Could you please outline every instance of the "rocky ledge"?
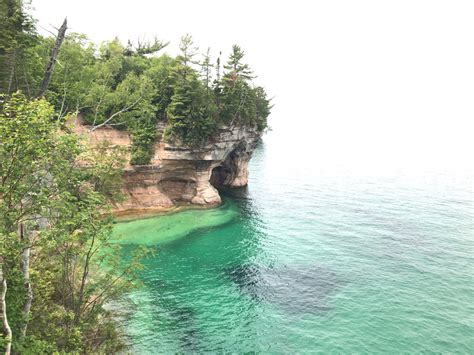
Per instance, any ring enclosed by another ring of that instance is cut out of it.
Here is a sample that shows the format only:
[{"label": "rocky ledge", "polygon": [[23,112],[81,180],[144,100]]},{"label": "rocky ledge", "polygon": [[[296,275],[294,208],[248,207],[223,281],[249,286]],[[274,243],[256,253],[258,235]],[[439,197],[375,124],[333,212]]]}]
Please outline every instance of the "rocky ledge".
[{"label": "rocky ledge", "polygon": [[[117,215],[128,215],[148,213],[169,210],[182,205],[194,205],[206,207],[213,207],[221,204],[221,198],[217,189],[221,187],[237,187],[246,186],[248,182],[248,163],[261,137],[261,132],[247,127],[227,127],[219,130],[212,140],[207,145],[197,148],[192,148],[180,146],[160,140],[154,145],[154,154],[149,165],[132,166],[128,164],[125,169],[123,192],[126,200],[114,208]],[[92,146],[108,141],[115,146],[129,147],[131,143],[131,138],[127,132],[108,127],[102,127],[91,132],[88,127],[81,124],[79,119],[74,124],[74,131],[86,137]],[[160,137],[163,130],[163,125],[156,127]]]}]

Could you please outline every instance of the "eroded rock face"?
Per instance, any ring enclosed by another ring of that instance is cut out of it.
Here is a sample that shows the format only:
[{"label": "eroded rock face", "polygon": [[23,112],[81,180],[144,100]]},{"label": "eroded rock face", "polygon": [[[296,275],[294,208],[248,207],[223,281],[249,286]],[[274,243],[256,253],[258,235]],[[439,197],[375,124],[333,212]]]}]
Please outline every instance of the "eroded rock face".
[{"label": "eroded rock face", "polygon": [[[216,187],[240,187],[248,184],[248,163],[261,137],[261,133],[253,129],[241,127],[219,129],[211,143],[199,148],[191,148],[161,141],[157,142],[154,147],[154,155],[149,165],[137,166],[127,166],[124,173],[124,183],[123,192],[126,198],[122,204],[116,206],[116,213],[123,214],[158,211],[169,209],[181,204],[191,204],[209,207],[216,206],[222,202]],[[108,127],[100,128],[92,132],[78,120],[74,124],[74,130],[87,138],[92,146],[108,141],[113,145],[127,147],[131,145],[131,138],[127,132]],[[157,130],[162,133],[164,127],[158,125]]]}]

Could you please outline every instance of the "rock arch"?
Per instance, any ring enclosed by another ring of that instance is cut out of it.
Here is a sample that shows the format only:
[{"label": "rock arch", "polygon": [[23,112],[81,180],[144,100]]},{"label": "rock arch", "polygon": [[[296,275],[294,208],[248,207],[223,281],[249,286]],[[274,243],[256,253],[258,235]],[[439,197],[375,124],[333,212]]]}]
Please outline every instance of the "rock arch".
[{"label": "rock arch", "polygon": [[213,168],[210,177],[210,182],[215,188],[230,187],[239,187],[246,186],[248,182],[248,163],[251,157],[245,142],[241,142],[234,150],[230,152],[224,160],[218,165]]}]

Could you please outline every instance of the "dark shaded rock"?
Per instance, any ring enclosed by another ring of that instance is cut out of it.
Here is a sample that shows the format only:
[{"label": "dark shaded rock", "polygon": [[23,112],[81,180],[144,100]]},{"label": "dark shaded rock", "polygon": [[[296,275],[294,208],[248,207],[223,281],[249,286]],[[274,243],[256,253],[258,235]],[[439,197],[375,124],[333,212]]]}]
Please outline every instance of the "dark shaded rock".
[{"label": "dark shaded rock", "polygon": [[344,283],[334,272],[329,269],[320,266],[300,267],[285,267],[273,268],[261,266],[253,264],[246,264],[225,268],[224,274],[229,277],[243,294],[247,295],[257,302],[267,302],[276,305],[289,312],[304,313],[317,313],[324,312],[329,310],[328,300]]}]

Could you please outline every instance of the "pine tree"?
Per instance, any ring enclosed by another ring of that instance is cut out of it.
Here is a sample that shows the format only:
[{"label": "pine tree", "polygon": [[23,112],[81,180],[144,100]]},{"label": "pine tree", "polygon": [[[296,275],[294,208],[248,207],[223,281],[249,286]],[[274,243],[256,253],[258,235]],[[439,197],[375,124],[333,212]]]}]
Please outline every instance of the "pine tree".
[{"label": "pine tree", "polygon": [[10,94],[15,91],[21,89],[29,93],[32,79],[27,74],[27,67],[31,65],[31,59],[28,52],[38,41],[33,19],[27,12],[27,8],[23,1],[19,0],[0,1],[0,92]]},{"label": "pine tree", "polygon": [[227,63],[224,67],[227,71],[227,76],[235,80],[237,79],[241,79],[245,81],[249,81],[253,79],[252,72],[247,64],[241,62],[246,53],[237,45],[233,45],[231,54]]},{"label": "pine tree", "polygon": [[181,39],[179,46],[181,53],[177,58],[182,64],[182,70],[181,75],[186,76],[191,70],[191,64],[195,64],[195,61],[193,59],[197,53],[198,49],[194,44],[192,37],[188,34],[184,35]]},{"label": "pine tree", "polygon": [[179,72],[183,71],[183,67],[177,70],[178,76],[174,86],[174,93],[167,111],[168,125],[165,134],[166,138],[177,138],[186,144],[195,145],[199,145],[205,143],[213,131],[214,126],[211,111],[211,107],[208,103],[206,92],[203,84],[194,72],[189,73],[184,77],[180,76]]},{"label": "pine tree", "polygon": [[202,62],[201,65],[201,71],[204,82],[205,83],[206,91],[209,91],[212,73],[212,69],[210,53],[210,48],[208,48],[206,52],[203,57],[204,57]]},{"label": "pine tree", "polygon": [[186,144],[197,145],[205,143],[213,130],[212,106],[210,104],[208,91],[200,80],[196,72],[191,66],[197,49],[194,45],[191,37],[187,35],[181,38],[180,48],[181,53],[178,57],[178,62],[174,69],[174,92],[167,110],[168,124],[165,134],[166,138],[177,138]]},{"label": "pine tree", "polygon": [[224,122],[231,126],[240,123],[249,123],[251,120],[249,116],[252,110],[251,90],[250,82],[253,77],[252,72],[247,64],[243,63],[242,60],[245,54],[238,45],[234,45],[230,56],[226,65],[224,65],[225,72],[222,81],[221,100],[221,116]]}]

